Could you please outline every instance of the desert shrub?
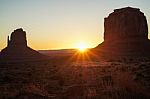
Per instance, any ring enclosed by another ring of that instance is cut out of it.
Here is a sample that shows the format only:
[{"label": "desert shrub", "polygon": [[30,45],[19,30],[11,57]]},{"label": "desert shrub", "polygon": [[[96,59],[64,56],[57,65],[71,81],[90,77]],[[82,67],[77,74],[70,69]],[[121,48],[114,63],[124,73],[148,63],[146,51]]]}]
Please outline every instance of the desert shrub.
[{"label": "desert shrub", "polygon": [[58,82],[60,86],[63,86],[64,84],[64,80],[61,76],[59,79],[59,82]]},{"label": "desert shrub", "polygon": [[147,64],[141,64],[138,66],[143,67],[147,66],[145,65]]},{"label": "desert shrub", "polygon": [[6,76],[2,77],[2,78],[0,82],[1,83],[11,83],[12,81],[12,80],[9,76]]}]

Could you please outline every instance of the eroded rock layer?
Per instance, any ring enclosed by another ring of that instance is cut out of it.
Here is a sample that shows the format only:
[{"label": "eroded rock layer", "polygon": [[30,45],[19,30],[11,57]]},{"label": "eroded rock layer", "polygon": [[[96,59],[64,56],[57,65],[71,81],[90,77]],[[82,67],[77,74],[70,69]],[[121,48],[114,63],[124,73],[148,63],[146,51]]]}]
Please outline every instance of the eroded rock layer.
[{"label": "eroded rock layer", "polygon": [[27,32],[23,31],[24,30],[20,28],[20,29],[13,30],[15,31],[11,33],[11,36],[9,41],[9,37],[8,35],[7,47],[2,50],[0,54],[0,59],[6,61],[27,61],[40,60],[46,58],[44,55],[42,55],[38,52],[34,50],[27,46],[26,33]]},{"label": "eroded rock layer", "polygon": [[27,47],[26,33],[25,30],[24,32],[22,28],[14,30],[14,32],[12,32],[10,40],[9,41],[9,36],[8,39],[8,47]]},{"label": "eroded rock layer", "polygon": [[144,39],[148,39],[148,28],[146,18],[142,12],[138,9],[136,8],[132,8],[128,7],[126,8],[118,9],[114,10],[114,12],[110,14],[109,15],[106,19],[105,17],[104,26],[105,29],[104,34],[104,40],[107,41],[124,41],[130,39],[135,40],[139,39],[137,40]]},{"label": "eroded rock layer", "polygon": [[101,51],[101,53],[109,55],[119,56],[124,55],[136,56],[137,55],[150,55],[150,42],[148,38],[148,27],[146,18],[144,14],[144,13],[141,12],[140,9],[136,8],[126,7],[127,8],[115,9],[113,13],[109,14],[109,16],[104,19],[104,42],[99,45],[94,49]]}]

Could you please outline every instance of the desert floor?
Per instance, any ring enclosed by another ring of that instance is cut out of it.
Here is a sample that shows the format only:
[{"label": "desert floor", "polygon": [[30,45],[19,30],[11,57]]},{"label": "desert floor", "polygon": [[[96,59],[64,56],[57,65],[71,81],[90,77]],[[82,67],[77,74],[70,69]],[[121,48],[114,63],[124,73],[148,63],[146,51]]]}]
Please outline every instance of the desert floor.
[{"label": "desert floor", "polygon": [[35,61],[21,62],[10,62],[0,63],[0,99],[8,99],[6,98],[13,99],[150,99],[150,58],[121,58],[116,60],[106,59],[98,58],[100,59],[86,59],[80,58],[76,56],[72,57],[71,56],[67,57],[63,56],[61,57],[52,57],[48,60]]}]

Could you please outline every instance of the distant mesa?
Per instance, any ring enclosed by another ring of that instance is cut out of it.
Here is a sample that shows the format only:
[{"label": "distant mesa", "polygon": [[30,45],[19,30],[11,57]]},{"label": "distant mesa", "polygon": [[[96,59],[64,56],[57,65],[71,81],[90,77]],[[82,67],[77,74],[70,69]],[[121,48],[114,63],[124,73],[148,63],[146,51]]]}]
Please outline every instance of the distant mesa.
[{"label": "distant mesa", "polygon": [[2,50],[0,56],[1,60],[12,61],[30,61],[35,60],[42,59],[46,56],[40,54],[40,53],[34,50],[27,46],[26,32],[22,30],[24,29],[20,28],[15,30],[13,30],[15,31],[11,33],[10,40],[8,35],[7,46],[7,47]]},{"label": "distant mesa", "polygon": [[144,14],[139,10],[141,9],[129,7],[124,7],[126,8],[116,9],[115,9],[113,13],[109,14],[109,16],[104,19],[104,42],[98,45],[95,49],[95,50],[99,51],[105,55],[107,55],[119,56],[125,55],[129,56],[146,55],[150,55],[150,42],[148,38],[148,27],[146,18]]}]

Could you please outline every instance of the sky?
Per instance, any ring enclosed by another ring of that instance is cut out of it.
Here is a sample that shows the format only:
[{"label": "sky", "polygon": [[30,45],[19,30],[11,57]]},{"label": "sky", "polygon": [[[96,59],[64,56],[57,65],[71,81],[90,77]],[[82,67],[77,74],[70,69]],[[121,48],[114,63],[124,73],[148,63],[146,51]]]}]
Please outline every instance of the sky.
[{"label": "sky", "polygon": [[133,7],[138,8],[145,14],[148,21],[149,29],[150,27],[150,9],[149,4],[150,6],[150,0],[0,0],[0,50],[1,50],[6,47],[7,41],[7,36],[11,34],[15,29],[19,28],[23,28],[27,35],[28,45],[29,46],[34,49],[38,50],[42,50],[63,49],[76,48],[79,43],[85,43],[88,47],[92,48],[95,47],[103,41],[104,23],[104,17],[106,17],[111,13],[112,13],[114,9],[119,8],[121,8],[129,6]]}]

